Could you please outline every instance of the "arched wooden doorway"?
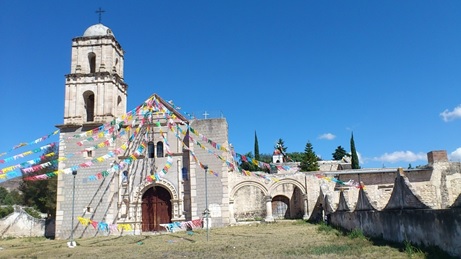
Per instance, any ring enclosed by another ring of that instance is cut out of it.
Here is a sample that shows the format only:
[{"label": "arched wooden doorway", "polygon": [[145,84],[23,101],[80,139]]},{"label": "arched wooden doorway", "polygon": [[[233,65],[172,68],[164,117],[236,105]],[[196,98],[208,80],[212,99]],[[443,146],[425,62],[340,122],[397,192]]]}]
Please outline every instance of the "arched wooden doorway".
[{"label": "arched wooden doorway", "polygon": [[149,188],[143,195],[142,198],[142,230],[147,232],[152,231],[159,231],[165,229],[160,227],[160,223],[161,224],[171,223],[171,196],[169,192],[164,188],[157,186]]},{"label": "arched wooden doorway", "polygon": [[290,218],[290,216],[289,199],[287,197],[280,195],[276,196],[272,199],[272,213],[274,218],[277,219],[283,219]]}]

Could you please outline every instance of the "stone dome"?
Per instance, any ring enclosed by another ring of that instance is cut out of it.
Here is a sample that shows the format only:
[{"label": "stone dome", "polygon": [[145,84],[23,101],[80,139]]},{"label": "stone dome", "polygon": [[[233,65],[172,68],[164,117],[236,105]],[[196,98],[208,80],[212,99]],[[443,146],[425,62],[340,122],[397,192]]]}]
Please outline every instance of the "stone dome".
[{"label": "stone dome", "polygon": [[107,27],[100,23],[98,24],[93,25],[86,29],[83,35],[83,37],[99,36],[103,36],[110,35],[115,37],[110,28]]}]

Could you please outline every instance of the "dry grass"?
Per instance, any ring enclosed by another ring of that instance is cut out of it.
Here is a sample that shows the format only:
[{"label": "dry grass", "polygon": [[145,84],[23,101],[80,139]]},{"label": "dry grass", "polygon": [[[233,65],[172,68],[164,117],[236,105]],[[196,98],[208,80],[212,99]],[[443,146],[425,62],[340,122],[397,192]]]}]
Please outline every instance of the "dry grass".
[{"label": "dry grass", "polygon": [[[207,242],[207,230],[200,230],[192,232],[186,232],[166,233],[154,235],[130,236],[112,236],[81,239],[76,240],[78,245],[74,248],[68,248],[65,240],[47,240],[43,238],[29,238],[3,239],[0,244],[0,258],[133,258],[272,258],[408,258],[408,254],[390,246],[377,246],[363,237],[343,235],[337,231],[328,227],[309,224],[301,221],[266,224],[260,224],[254,223],[250,225],[210,229]],[[419,253],[412,258],[423,258],[423,254]]]}]

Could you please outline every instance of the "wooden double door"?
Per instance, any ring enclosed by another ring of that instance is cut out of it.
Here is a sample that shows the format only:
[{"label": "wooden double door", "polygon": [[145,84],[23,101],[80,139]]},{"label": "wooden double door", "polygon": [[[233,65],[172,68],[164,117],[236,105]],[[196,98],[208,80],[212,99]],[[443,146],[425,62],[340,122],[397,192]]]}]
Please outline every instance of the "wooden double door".
[{"label": "wooden double door", "polygon": [[171,202],[171,196],[169,192],[164,188],[158,186],[150,188],[143,194],[142,199],[142,231],[148,232],[165,230],[165,228],[161,227],[160,224],[166,224],[171,222],[171,213],[172,209]]}]

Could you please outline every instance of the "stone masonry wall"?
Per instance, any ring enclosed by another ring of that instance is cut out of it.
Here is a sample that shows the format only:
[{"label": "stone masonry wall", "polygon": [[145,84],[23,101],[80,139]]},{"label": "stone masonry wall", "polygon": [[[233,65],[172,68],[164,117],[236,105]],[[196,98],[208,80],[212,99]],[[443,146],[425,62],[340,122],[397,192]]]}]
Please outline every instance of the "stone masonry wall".
[{"label": "stone masonry wall", "polygon": [[[196,197],[197,213],[202,214],[206,207],[206,201],[208,201],[208,206],[211,213],[211,226],[223,226],[229,223],[229,198],[227,165],[215,155],[224,156],[225,160],[230,160],[228,156],[227,152],[218,150],[209,144],[206,139],[191,133],[195,143],[197,141],[205,147],[203,148],[194,143],[194,152],[201,163],[208,166],[208,173],[206,177],[207,185],[205,189],[205,170],[198,165],[195,167],[196,183],[195,187],[196,193]],[[190,125],[197,133],[207,137],[210,140],[216,143],[224,145],[228,148],[228,126],[225,119],[205,119],[203,120],[193,120]],[[216,173],[216,175],[210,174],[211,171]],[[208,150],[214,152],[209,154]],[[190,189],[194,189],[193,185]]]},{"label": "stone masonry wall", "polygon": [[[347,230],[360,229],[367,236],[382,238],[388,240],[398,242],[408,241],[414,244],[426,246],[436,246],[456,257],[461,257],[461,209],[455,198],[449,209],[431,209],[428,205],[424,203],[420,194],[426,194],[423,186],[431,186],[431,181],[427,182],[416,187],[409,179],[404,171],[400,169],[394,182],[391,196],[385,207],[381,210],[376,210],[374,207],[350,208],[350,211],[339,209],[330,214],[330,223]],[[441,179],[447,174],[447,170],[442,170],[439,168],[447,168],[446,162],[436,162],[433,167],[434,169],[431,173],[431,179]],[[370,189],[361,190],[356,204],[371,204],[372,200],[366,193],[370,192]],[[447,188],[452,194],[449,195],[460,198],[461,189]],[[453,179],[460,179],[460,172],[455,170],[450,166]],[[437,205],[443,204],[441,195],[430,200]],[[337,208],[345,208],[346,199],[341,198]],[[422,171],[422,175],[426,174],[427,172]],[[419,177],[411,177],[415,180]],[[451,165],[456,168],[457,164]],[[343,192],[340,196],[344,197]],[[448,195],[445,190],[444,194]]]},{"label": "stone masonry wall", "polygon": [[[92,167],[86,168],[78,167],[75,179],[75,195],[73,200],[73,188],[74,176],[70,173],[59,173],[58,178],[57,201],[56,224],[56,238],[69,238],[72,231],[72,220],[76,227],[74,230],[74,236],[76,237],[97,235],[97,231],[91,227],[79,225],[76,217],[80,216],[100,221],[104,220],[109,223],[113,223],[115,219],[116,207],[118,197],[115,195],[110,187],[115,180],[115,174],[100,180],[89,180],[89,176],[94,176],[106,170],[111,167],[110,165],[115,159],[94,163]],[[61,131],[60,157],[68,158],[60,163],[60,168],[66,168],[78,165],[108,153],[109,148],[103,148],[92,151],[92,157],[86,157],[86,153],[81,151],[96,144],[94,143],[87,143],[83,146],[76,145],[76,140],[66,139],[81,132],[73,132],[65,133]],[[72,218],[72,210],[74,210],[74,218]]]}]

